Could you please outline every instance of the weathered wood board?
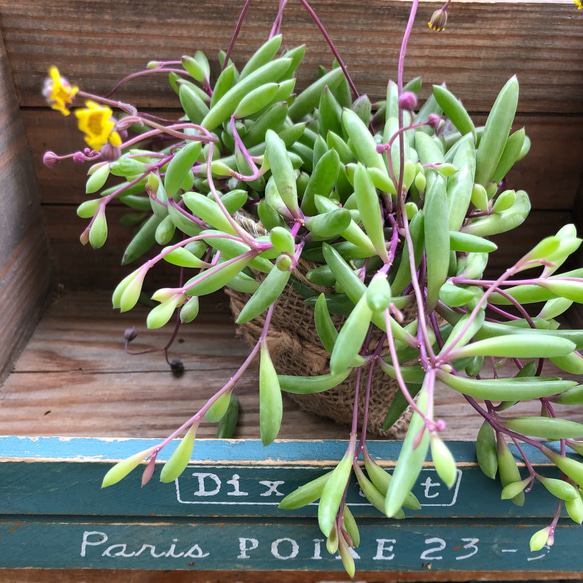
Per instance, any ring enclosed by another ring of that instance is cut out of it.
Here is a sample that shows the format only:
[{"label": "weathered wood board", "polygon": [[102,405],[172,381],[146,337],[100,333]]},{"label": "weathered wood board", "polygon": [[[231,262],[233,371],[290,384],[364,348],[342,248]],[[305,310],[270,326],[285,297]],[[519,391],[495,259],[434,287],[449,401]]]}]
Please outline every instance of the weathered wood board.
[{"label": "weathered wood board", "polygon": [[[345,451],[346,441],[303,442],[279,441],[265,450],[259,441],[203,440],[197,442],[192,462],[182,476],[169,485],[154,481],[140,489],[139,472],[107,490],[100,490],[101,479],[111,463],[157,443],[153,440],[84,439],[8,437],[0,439],[2,481],[0,485],[0,553],[2,568],[67,568],[165,570],[277,570],[342,571],[340,561],[326,552],[324,539],[318,529],[316,504],[289,513],[276,508],[283,496],[331,468]],[[501,571],[509,574],[558,573],[566,577],[583,571],[583,556],[578,552],[583,540],[583,531],[564,516],[556,533],[555,545],[536,553],[528,552],[528,540],[534,531],[547,525],[557,503],[541,486],[535,486],[522,509],[499,499],[500,486],[483,475],[474,462],[474,444],[457,442],[449,444],[459,464],[457,484],[449,491],[441,482],[428,461],[413,489],[423,507],[418,511],[407,511],[407,519],[393,522],[383,517],[362,497],[356,484],[352,482],[347,501],[360,526],[362,541],[354,556],[359,571],[436,573]],[[370,453],[389,469],[393,465],[401,445],[395,442],[370,442]],[[552,475],[545,458],[530,448],[527,453],[539,472]],[[159,458],[163,462],[174,448],[173,443]]]},{"label": "weathered wood board", "polygon": [[[146,308],[142,306],[122,314],[112,309],[109,293],[99,290],[64,294],[50,307],[9,377],[0,389],[0,426],[2,433],[16,435],[46,435],[107,437],[111,436],[164,438],[198,410],[233,375],[249,353],[249,347],[237,338],[225,295],[205,299],[198,318],[190,324],[183,326],[170,352],[170,358],[180,358],[185,366],[185,373],[179,378],[173,377],[162,352],[149,352],[130,356],[124,352],[123,331],[135,325],[139,333],[131,348],[132,352],[152,351],[166,343],[171,333],[172,325],[159,330],[147,330],[145,324]],[[301,410],[298,405],[286,399],[280,437],[287,439],[347,439],[349,428]],[[480,424],[461,394],[444,387],[436,393],[435,415],[447,423],[444,440],[474,440]],[[259,409],[257,369],[253,366],[246,371],[237,385],[236,393],[241,404],[240,421],[235,437],[255,440],[259,436]],[[583,411],[576,407],[561,407],[561,416],[583,423]],[[197,432],[198,437],[211,438],[216,434],[216,424],[202,423]],[[539,404],[521,404],[521,414],[539,414]],[[548,374],[577,378],[549,367]]]},{"label": "weathered wood board", "polygon": [[[72,118],[65,118],[47,108],[40,90],[49,65],[57,64],[68,79],[90,93],[105,94],[123,77],[143,68],[149,59],[175,59],[199,49],[207,51],[217,75],[216,53],[228,46],[242,3],[223,0],[211,3],[173,2],[170,12],[165,4],[152,0],[137,3],[129,0],[93,2],[46,0],[15,2],[0,0],[0,27],[34,165],[59,280],[67,285],[110,285],[112,277],[103,266],[115,264],[130,235],[113,228],[107,247],[94,257],[73,242],[78,238],[82,222],[76,219],[74,206],[83,198],[85,167],[69,163],[51,171],[41,166],[42,153],[49,148],[63,154],[85,146]],[[515,129],[524,126],[532,140],[532,153],[513,171],[514,186],[528,191],[535,209],[571,212],[578,198],[583,170],[583,68],[580,57],[583,50],[582,15],[570,0],[466,1],[451,5],[447,30],[440,34],[432,33],[425,23],[442,2],[422,1],[406,59],[406,78],[423,75],[422,100],[429,95],[432,84],[445,82],[479,121],[491,106],[499,89],[512,74],[517,74],[522,88]],[[410,4],[402,0],[333,1],[315,0],[311,3],[322,19],[361,92],[376,100],[384,98],[387,79],[395,77],[398,51]],[[314,78],[317,65],[331,63],[331,52],[300,2],[289,2],[283,25],[286,47],[307,43],[307,55],[298,73],[298,86],[304,87]],[[165,76],[155,73],[134,78],[115,94],[118,98],[159,114],[177,115],[178,101]],[[266,38],[278,4],[272,0],[254,0],[232,57],[240,66]],[[518,232],[517,239],[528,239],[526,234]],[[73,275],[70,265],[81,266]],[[550,226],[540,236],[554,232]]]}]

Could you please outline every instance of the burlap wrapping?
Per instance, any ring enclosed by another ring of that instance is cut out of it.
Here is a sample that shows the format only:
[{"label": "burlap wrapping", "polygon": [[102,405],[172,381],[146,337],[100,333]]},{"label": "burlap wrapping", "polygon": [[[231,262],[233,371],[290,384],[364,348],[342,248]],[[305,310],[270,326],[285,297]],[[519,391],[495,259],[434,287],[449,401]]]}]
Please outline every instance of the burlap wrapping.
[{"label": "burlap wrapping", "polygon": [[[299,294],[289,284],[277,301],[269,328],[268,343],[271,358],[279,374],[309,376],[329,373],[329,354],[323,347],[315,329],[313,308],[307,305]],[[386,433],[381,430],[389,406],[398,389],[397,383],[381,370],[379,366],[374,366],[370,396],[367,432],[374,435],[397,439],[403,439],[411,416],[408,410]],[[331,390],[311,395],[286,394],[306,410],[347,425],[352,423],[356,375],[355,370],[342,384]],[[238,331],[251,346],[255,345],[261,333],[265,320],[265,314],[239,326]],[[232,311],[236,318],[250,296],[227,288]],[[365,385],[369,367],[365,367],[361,379],[361,388],[359,394],[359,427],[363,422],[365,399]],[[302,260],[292,275],[311,287],[317,287],[307,281],[304,276],[307,271],[316,266]],[[332,316],[337,329],[345,318]],[[376,330],[380,339],[381,330]]]}]

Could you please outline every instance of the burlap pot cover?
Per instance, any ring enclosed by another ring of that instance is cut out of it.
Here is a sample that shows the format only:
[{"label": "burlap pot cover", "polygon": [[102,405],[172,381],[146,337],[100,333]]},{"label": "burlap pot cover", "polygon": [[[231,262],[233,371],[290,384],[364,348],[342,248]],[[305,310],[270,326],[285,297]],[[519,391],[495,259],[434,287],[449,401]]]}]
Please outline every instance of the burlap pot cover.
[{"label": "burlap pot cover", "polygon": [[[308,376],[329,373],[329,355],[322,345],[315,328],[313,308],[307,305],[299,294],[289,284],[275,305],[268,335],[268,348],[278,374]],[[398,389],[398,383],[381,370],[379,366],[374,366],[370,397],[367,433],[394,439],[403,439],[411,416],[408,410],[386,433],[381,430],[389,406]],[[342,384],[325,392],[309,395],[286,394],[306,410],[331,419],[339,423],[348,425],[352,424],[356,374],[355,370]],[[238,331],[251,346],[256,345],[265,321],[265,313],[251,321],[238,326]],[[250,296],[227,288],[232,311],[236,318]],[[361,388],[359,394],[359,426],[363,424],[366,376],[369,368],[365,367],[361,376]],[[316,287],[305,280],[304,274],[314,266],[302,261],[292,275],[309,286]],[[332,315],[338,328],[344,318]],[[381,332],[377,330],[379,338]]]}]

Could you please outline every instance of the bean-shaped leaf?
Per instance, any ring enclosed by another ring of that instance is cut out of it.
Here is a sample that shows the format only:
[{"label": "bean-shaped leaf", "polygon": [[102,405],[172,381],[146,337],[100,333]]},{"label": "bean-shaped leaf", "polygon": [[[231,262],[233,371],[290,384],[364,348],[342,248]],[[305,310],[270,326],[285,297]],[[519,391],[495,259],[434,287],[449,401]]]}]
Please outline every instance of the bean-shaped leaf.
[{"label": "bean-shaped leaf", "polygon": [[442,108],[444,113],[463,136],[468,133],[473,134],[474,141],[476,138],[476,130],[471,118],[459,99],[458,99],[448,90],[443,86],[433,85],[433,94],[437,102]]},{"label": "bean-shaped leaf", "polygon": [[554,478],[550,478],[539,475],[537,475],[537,479],[541,482],[550,493],[561,500],[568,501],[578,499],[580,499],[579,491],[571,484],[563,480]]},{"label": "bean-shaped leaf", "polygon": [[194,423],[190,428],[184,437],[163,467],[160,476],[160,481],[164,483],[168,483],[173,481],[180,476],[188,464],[192,455],[198,423]]},{"label": "bean-shaped leaf", "polygon": [[210,294],[222,288],[247,266],[252,258],[251,254],[246,256],[242,256],[237,259],[221,263],[214,267],[204,271],[189,280],[185,285],[186,293],[198,296]]},{"label": "bean-shaped leaf", "polygon": [[369,307],[365,295],[363,295],[342,327],[335,342],[330,361],[330,369],[332,374],[338,374],[349,368],[361,349],[370,325],[372,315],[372,311]]},{"label": "bean-shaped leaf", "polygon": [[239,76],[240,81],[264,65],[270,62],[275,56],[281,45],[282,40],[282,36],[280,33],[279,35],[275,35],[269,39],[260,47],[256,51],[248,60],[241,72]]},{"label": "bean-shaped leaf", "polygon": [[[429,446],[429,433],[424,427],[424,420],[418,413],[414,411],[409,428],[401,449],[398,460],[389,485],[385,502],[385,512],[390,518],[398,513],[412,488],[421,470],[426,457]],[[428,397],[427,386],[426,384],[419,394],[417,400],[417,405],[422,412],[426,412],[428,405]],[[420,443],[414,447],[419,431],[424,431]]]},{"label": "bean-shaped leaf", "polygon": [[329,196],[335,186],[340,170],[340,162],[338,153],[333,149],[327,151],[317,162],[311,174],[302,198],[301,208],[305,214],[314,215],[317,211],[314,201],[314,195],[318,194],[325,197]]},{"label": "bean-shaped leaf", "polygon": [[504,86],[497,97],[489,115],[477,150],[476,159],[476,172],[475,181],[485,186],[490,182],[499,163],[507,141],[517,108],[519,88],[517,79],[514,75]]},{"label": "bean-shaped leaf", "polygon": [[425,213],[424,230],[427,267],[427,295],[426,304],[429,312],[435,307],[439,298],[439,291],[447,277],[449,266],[449,254],[450,248],[449,231],[443,227],[449,223],[449,217],[444,177],[435,176],[427,189],[424,207]]},{"label": "bean-shaped leaf", "polygon": [[322,492],[318,509],[318,521],[320,529],[325,536],[329,536],[333,526],[350,477],[353,462],[355,447],[355,436],[352,436],[347,450],[344,456],[333,471],[326,483]]},{"label": "bean-shaped leaf", "polygon": [[[236,83],[215,102],[211,102],[211,108],[209,112],[202,121],[201,125],[211,132],[218,126],[225,121],[232,115],[240,101],[244,96],[257,87],[266,83],[279,80],[286,72],[289,68],[292,60],[287,58],[279,58],[267,63],[255,71],[251,73],[242,80]],[[215,96],[216,88],[212,95]]]},{"label": "bean-shaped leaf", "polygon": [[556,336],[543,336],[534,333],[521,335],[519,344],[515,335],[500,336],[478,341],[455,349],[450,353],[453,358],[462,358],[468,356],[489,356],[513,358],[548,358],[558,356],[565,356],[575,350],[575,344],[569,340]]},{"label": "bean-shaped leaf", "polygon": [[179,152],[175,154],[169,164],[164,177],[164,186],[168,198],[173,197],[179,190],[184,180],[201,153],[202,144],[198,141],[189,141]]},{"label": "bean-shaped leaf", "polygon": [[543,446],[540,451],[553,462],[558,468],[578,485],[583,487],[583,464],[571,458],[559,454]]},{"label": "bean-shaped leaf", "polygon": [[366,169],[362,164],[358,164],[355,171],[354,180],[354,188],[359,212],[367,235],[370,239],[378,255],[385,261],[389,261],[386,248],[386,242],[383,229],[384,223],[381,212],[380,203],[373,181]]},{"label": "bean-shaped leaf", "polygon": [[389,176],[382,156],[376,151],[376,141],[366,125],[360,118],[357,113],[349,109],[344,109],[342,115],[342,124],[345,132],[359,161],[366,167],[375,168],[381,171],[384,175]]},{"label": "bean-shaped leaf", "polygon": [[[521,481],[520,473],[515,459],[506,442],[501,434],[497,434],[497,443],[498,465],[500,480],[503,488],[513,483]],[[524,494],[521,490],[511,499],[514,504],[521,507],[524,503]]]},{"label": "bean-shaped leaf", "polygon": [[[377,464],[372,458],[365,448],[363,455],[366,470],[369,477],[372,482],[384,497],[386,495],[391,479],[391,475]],[[410,491],[403,504],[403,507],[416,510],[421,509],[421,505],[415,495]],[[384,513],[384,504],[381,510]]]},{"label": "bean-shaped leaf", "polygon": [[360,489],[368,501],[380,512],[384,514],[385,498],[382,492],[376,487],[372,481],[368,479],[362,470],[359,466],[355,466],[354,470]]},{"label": "bean-shaped leaf", "polygon": [[292,162],[284,142],[273,130],[268,130],[265,137],[266,149],[266,155],[268,159],[274,182],[280,197],[288,209],[295,215],[300,214],[297,195],[297,187],[295,175]]},{"label": "bean-shaped leaf", "polygon": [[312,111],[318,104],[324,88],[327,87],[333,91],[340,83],[345,75],[340,68],[336,68],[327,73],[309,86],[296,97],[289,109],[289,116],[292,121],[296,122]]},{"label": "bean-shaped leaf", "polygon": [[314,502],[320,498],[324,487],[332,473],[331,471],[301,486],[283,498],[278,506],[279,509],[289,510],[298,509]]},{"label": "bean-shaped leaf", "polygon": [[522,190],[516,192],[516,198],[512,207],[501,212],[473,219],[462,227],[460,231],[480,236],[489,236],[509,231],[517,227],[523,223],[531,210],[530,200],[526,192]]},{"label": "bean-shaped leaf", "polygon": [[226,413],[230,404],[231,398],[232,390],[224,393],[219,396],[213,403],[210,408],[206,411],[205,416],[206,420],[213,423],[221,420]]},{"label": "bean-shaped leaf", "polygon": [[457,470],[455,461],[451,452],[445,443],[436,434],[432,434],[430,438],[431,454],[435,469],[438,475],[448,488],[452,488],[456,481],[457,477]]},{"label": "bean-shaped leaf", "polygon": [[307,377],[308,376],[278,375],[281,389],[284,391],[296,394],[312,394],[326,391],[336,386],[345,380],[352,369],[348,368],[337,374],[326,374]]},{"label": "bean-shaped leaf", "polygon": [[576,386],[576,381],[563,380],[557,377],[522,377],[487,379],[471,379],[453,375],[438,369],[436,373],[439,380],[455,390],[474,398],[496,401],[519,400],[535,399],[555,395]]},{"label": "bean-shaped leaf", "polygon": [[261,346],[259,380],[260,412],[260,433],[262,442],[264,446],[268,445],[277,437],[281,424],[283,409],[281,391],[277,373],[272,362],[268,349],[266,340],[263,340]]},{"label": "bean-shaped leaf", "polygon": [[314,308],[314,315],[316,330],[321,341],[325,349],[330,353],[332,352],[338,333],[331,319],[327,304],[326,299],[324,294],[320,294]]},{"label": "bean-shaped leaf", "polygon": [[268,309],[275,300],[280,296],[288,282],[291,274],[289,271],[282,271],[278,269],[272,269],[242,309],[236,321],[239,324],[250,321]]},{"label": "bean-shaped leaf", "polygon": [[565,419],[536,416],[523,416],[519,417],[508,418],[501,421],[501,424],[508,429],[523,434],[552,440],[565,439],[570,439],[583,437],[583,425],[573,421]]},{"label": "bean-shaped leaf", "polygon": [[226,413],[220,420],[217,427],[216,437],[219,439],[228,439],[232,437],[237,425],[239,417],[239,402],[237,398],[234,394],[230,394],[230,401]]},{"label": "bean-shaped leaf", "polygon": [[115,464],[106,474],[103,479],[101,487],[104,488],[112,485],[120,481],[134,469],[147,457],[154,452],[155,447],[152,447],[135,454]]},{"label": "bean-shaped leaf", "polygon": [[498,462],[496,440],[494,430],[490,424],[484,421],[481,426],[476,439],[476,453],[478,464],[483,473],[491,479],[495,478],[498,468]]}]

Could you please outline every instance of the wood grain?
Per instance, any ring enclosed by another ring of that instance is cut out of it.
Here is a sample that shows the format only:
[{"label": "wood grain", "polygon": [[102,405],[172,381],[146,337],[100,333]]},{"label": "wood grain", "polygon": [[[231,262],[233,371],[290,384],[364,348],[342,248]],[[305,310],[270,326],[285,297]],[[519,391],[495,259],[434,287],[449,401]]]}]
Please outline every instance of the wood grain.
[{"label": "wood grain", "polygon": [[[235,581],[239,583],[330,583],[355,581],[342,572],[327,573],[323,572],[317,573],[286,571],[255,572],[247,571],[239,571],[234,576],[233,571],[216,572],[204,571],[188,572],[116,570],[108,569],[91,570],[83,569],[56,569],[46,570],[28,569],[24,570],[2,569],[0,573],[5,583],[67,583],[228,583]],[[357,581],[376,583],[392,582],[409,583],[436,581],[464,582],[469,581],[523,581],[526,574],[491,571],[486,575],[478,571],[412,573],[393,571],[383,573],[359,571],[356,576]],[[581,581],[579,573],[564,572],[560,573],[561,579],[557,579],[556,574],[528,572],[528,580],[539,580],[551,583],[561,583],[565,581]]]},{"label": "wood grain", "polygon": [[[56,63],[70,80],[90,93],[105,93],[122,77],[145,66],[148,59],[171,60],[199,49],[206,50],[213,61],[218,49],[227,47],[242,3],[223,0],[207,3],[176,0],[170,10],[166,4],[151,0],[138,3],[128,0],[87,0],[79,3],[68,0],[28,0],[21,2],[0,1],[0,25],[5,37],[21,106],[40,106],[43,100],[39,90],[49,66]],[[570,2],[492,2],[464,1],[452,5],[446,32],[434,35],[425,24],[442,2],[423,2],[409,47],[406,69],[407,78],[424,75],[426,95],[431,84],[445,81],[471,111],[486,111],[502,84],[513,74],[518,74],[522,89],[521,111],[530,112],[583,113],[583,64],[580,58],[583,47],[582,16]],[[360,91],[376,99],[384,96],[387,78],[396,76],[397,55],[410,4],[401,0],[371,0],[356,3],[349,0],[314,0],[312,4],[347,64]],[[333,60],[313,21],[299,3],[289,3],[284,20],[285,43],[288,47],[307,42],[310,48],[300,75],[300,86],[314,76],[316,66]],[[243,63],[266,37],[278,6],[272,0],[258,0],[252,4],[233,57],[237,64]],[[119,95],[120,99],[132,101],[141,107],[167,107],[170,93],[163,76],[134,79]]]},{"label": "wood grain", "polygon": [[[130,356],[123,351],[123,331],[134,325],[140,334],[130,347],[136,352],[163,346],[169,335],[168,330],[150,331],[145,329],[145,309],[141,308],[124,314],[112,311],[108,294],[101,292],[77,292],[63,295],[51,306],[0,392],[0,422],[3,433],[19,435],[52,435],[110,437],[164,437],[200,408],[232,375],[248,354],[248,347],[238,339],[222,296],[216,295],[203,307],[200,320],[182,328],[169,357],[183,360],[186,371],[180,378],[173,377],[161,352]],[[346,439],[348,429],[299,410],[295,404],[286,400],[281,439]],[[474,439],[480,424],[462,397],[450,390],[440,390],[436,399],[435,415],[447,422],[444,439]],[[242,377],[237,390],[241,403],[242,417],[236,438],[259,438],[258,419],[257,370],[253,366]],[[215,426],[203,423],[197,433],[198,437],[214,437]],[[565,409],[565,418],[583,422],[583,411]],[[525,414],[538,414],[538,405],[534,403],[519,408]]]},{"label": "wood grain", "polygon": [[0,269],[0,343],[0,381],[5,376],[12,362],[24,345],[37,323],[51,280],[51,272],[46,237],[43,226],[41,210],[25,134],[12,84],[8,59],[0,36],[0,125],[2,129],[0,136],[0,182],[2,189],[0,200],[0,251],[2,258]]}]

